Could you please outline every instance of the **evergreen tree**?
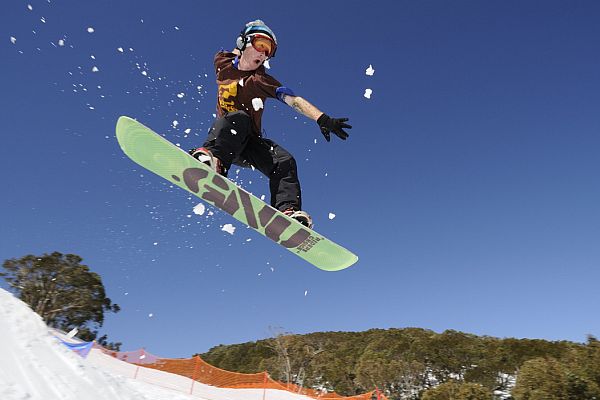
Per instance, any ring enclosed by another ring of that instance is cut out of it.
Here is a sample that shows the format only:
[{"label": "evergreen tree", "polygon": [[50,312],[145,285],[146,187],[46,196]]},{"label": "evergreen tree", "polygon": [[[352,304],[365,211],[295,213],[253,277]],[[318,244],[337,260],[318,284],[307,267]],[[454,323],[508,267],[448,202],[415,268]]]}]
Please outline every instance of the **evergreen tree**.
[{"label": "evergreen tree", "polygon": [[449,381],[424,392],[421,398],[423,400],[492,400],[492,393],[481,385],[472,383],[462,383],[455,381]]},{"label": "evergreen tree", "polygon": [[[55,252],[41,256],[27,255],[18,259],[11,259],[4,261],[3,266],[5,271],[0,274],[8,283],[11,289],[19,298],[30,306],[49,326],[67,331],[75,328],[79,329],[78,338],[89,341],[97,339],[98,329],[103,325],[105,312],[117,312],[121,309],[107,297],[100,276],[90,270],[88,266],[81,264],[82,258],[77,255]],[[99,339],[104,344],[114,349],[119,347],[120,343],[106,343],[106,335]]]},{"label": "evergreen tree", "polygon": [[553,358],[536,358],[525,362],[519,372],[516,385],[512,394],[516,400],[569,400],[568,392],[567,375],[565,368],[560,362]]}]

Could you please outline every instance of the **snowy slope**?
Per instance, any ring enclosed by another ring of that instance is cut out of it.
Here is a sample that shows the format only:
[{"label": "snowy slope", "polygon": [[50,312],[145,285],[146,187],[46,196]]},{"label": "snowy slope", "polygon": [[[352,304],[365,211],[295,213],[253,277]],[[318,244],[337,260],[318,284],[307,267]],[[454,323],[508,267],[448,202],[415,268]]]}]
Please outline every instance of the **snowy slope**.
[{"label": "snowy slope", "polygon": [[48,329],[39,316],[32,311],[28,306],[0,288],[0,399],[5,400],[27,399],[36,400],[110,400],[182,400],[199,399],[187,395],[107,373],[92,365],[62,345],[48,333]]},{"label": "snowy slope", "polygon": [[[185,377],[152,369],[140,367],[114,358],[97,349],[92,349],[85,360],[63,345],[51,334],[41,318],[30,309],[27,305],[4,290],[0,289],[0,400],[28,399],[33,400],[109,400],[199,400],[314,400],[308,397],[282,390],[270,389],[237,389],[219,388],[192,381]],[[194,396],[185,394],[192,392]]]}]

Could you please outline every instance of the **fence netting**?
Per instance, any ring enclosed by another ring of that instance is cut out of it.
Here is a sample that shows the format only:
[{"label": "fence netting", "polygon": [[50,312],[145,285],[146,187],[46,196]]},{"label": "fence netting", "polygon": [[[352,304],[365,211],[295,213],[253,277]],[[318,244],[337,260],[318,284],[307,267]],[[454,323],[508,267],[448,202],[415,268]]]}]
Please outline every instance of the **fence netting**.
[{"label": "fence netting", "polygon": [[[141,378],[141,374],[147,376],[152,375],[140,370],[140,367],[144,369],[151,369],[181,376],[187,378],[192,382],[188,393],[194,393],[194,381],[216,388],[231,389],[262,389],[262,400],[267,400],[267,389],[273,389],[322,400],[388,400],[378,389],[369,392],[353,396],[344,396],[324,390],[316,390],[289,383],[280,382],[271,378],[266,371],[258,373],[242,373],[227,371],[211,365],[198,356],[185,359],[162,358],[147,352],[143,349],[132,351],[119,352],[108,350],[96,344],[95,348],[107,355],[136,366],[132,378]],[[162,385],[158,382],[151,382],[167,388],[171,385]],[[279,396],[268,396],[274,398]],[[228,398],[232,396],[222,396]]]}]

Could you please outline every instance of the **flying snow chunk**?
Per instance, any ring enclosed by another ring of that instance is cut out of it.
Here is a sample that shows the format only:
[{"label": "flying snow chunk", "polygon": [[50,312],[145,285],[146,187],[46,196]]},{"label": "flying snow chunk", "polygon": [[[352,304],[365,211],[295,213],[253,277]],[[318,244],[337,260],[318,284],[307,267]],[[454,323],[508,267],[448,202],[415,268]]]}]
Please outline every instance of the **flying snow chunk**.
[{"label": "flying snow chunk", "polygon": [[222,231],[224,231],[232,235],[234,234],[236,228],[231,224],[226,224],[222,227]]},{"label": "flying snow chunk", "polygon": [[95,65],[92,69],[92,72],[99,72],[99,70]]},{"label": "flying snow chunk", "polygon": [[333,220],[336,216],[337,215],[333,213],[329,213],[329,215],[328,215],[330,220]]},{"label": "flying snow chunk", "polygon": [[142,71],[141,74],[145,76],[149,75],[148,74],[147,71]]},{"label": "flying snow chunk", "polygon": [[233,129],[231,129],[231,133],[234,135],[238,134],[237,133],[237,131]]},{"label": "flying snow chunk", "polygon": [[16,38],[11,36],[10,39],[11,43],[14,44],[16,43]]},{"label": "flying snow chunk", "polygon": [[308,290],[305,290],[304,295],[305,296],[307,296],[308,292]]},{"label": "flying snow chunk", "polygon": [[191,130],[192,129],[188,128],[184,130],[185,135],[186,134],[190,134],[191,132]]},{"label": "flying snow chunk", "polygon": [[172,123],[172,124],[175,129],[178,125],[180,123],[176,120],[175,119]]},{"label": "flying snow chunk", "polygon": [[88,33],[94,33],[95,31],[93,27],[88,27],[87,30]]},{"label": "flying snow chunk", "polygon": [[32,11],[33,9],[33,7],[29,4],[28,3],[27,7],[29,11]]},{"label": "flying snow chunk", "polygon": [[61,48],[62,47],[65,45],[65,41],[62,39],[61,38],[58,42],[58,44]]},{"label": "flying snow chunk", "polygon": [[372,90],[370,89],[366,89],[364,95],[365,98],[370,99],[372,94]]},{"label": "flying snow chunk", "polygon": [[193,212],[198,215],[202,215],[204,214],[206,209],[204,204],[200,203],[193,208]]},{"label": "flying snow chunk", "polygon": [[261,98],[253,98],[252,100],[252,104],[255,111],[257,111],[263,108],[264,106],[263,102]]},{"label": "flying snow chunk", "polygon": [[117,48],[117,51],[121,53],[125,52],[123,51],[125,50],[121,47]]},{"label": "flying snow chunk", "polygon": [[375,71],[372,66],[373,65],[369,65],[369,66],[366,70],[366,75],[370,76],[374,76],[373,75]]},{"label": "flying snow chunk", "polygon": [[244,85],[244,83],[243,78],[241,78],[238,83],[242,88]]},{"label": "flying snow chunk", "polygon": [[265,67],[265,68],[269,69],[271,68],[269,62],[268,58],[263,64]]},{"label": "flying snow chunk", "polygon": [[178,92],[177,97],[181,99],[182,98],[186,95],[183,93],[179,93]]}]

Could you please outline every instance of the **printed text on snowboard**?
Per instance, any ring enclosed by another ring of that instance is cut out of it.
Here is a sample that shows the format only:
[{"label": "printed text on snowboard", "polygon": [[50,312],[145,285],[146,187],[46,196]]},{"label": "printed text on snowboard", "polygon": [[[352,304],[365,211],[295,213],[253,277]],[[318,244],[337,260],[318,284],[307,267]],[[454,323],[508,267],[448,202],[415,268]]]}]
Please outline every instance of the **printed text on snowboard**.
[{"label": "printed text on snowboard", "polygon": [[[277,213],[271,206],[263,205],[257,212],[253,206],[248,193],[236,186],[232,185],[225,179],[218,175],[213,175],[212,179],[208,178],[209,172],[199,168],[188,168],[183,171],[183,181],[189,190],[198,194],[202,188],[206,190],[200,197],[232,215],[242,208],[249,227],[256,229],[264,227],[266,236],[285,247],[290,249],[294,248],[298,251],[308,252],[322,238],[315,236],[311,236],[310,231],[300,226],[288,239],[281,241],[281,235],[292,226],[292,222]],[[174,180],[180,182],[181,178],[175,175],[171,175]]]}]

